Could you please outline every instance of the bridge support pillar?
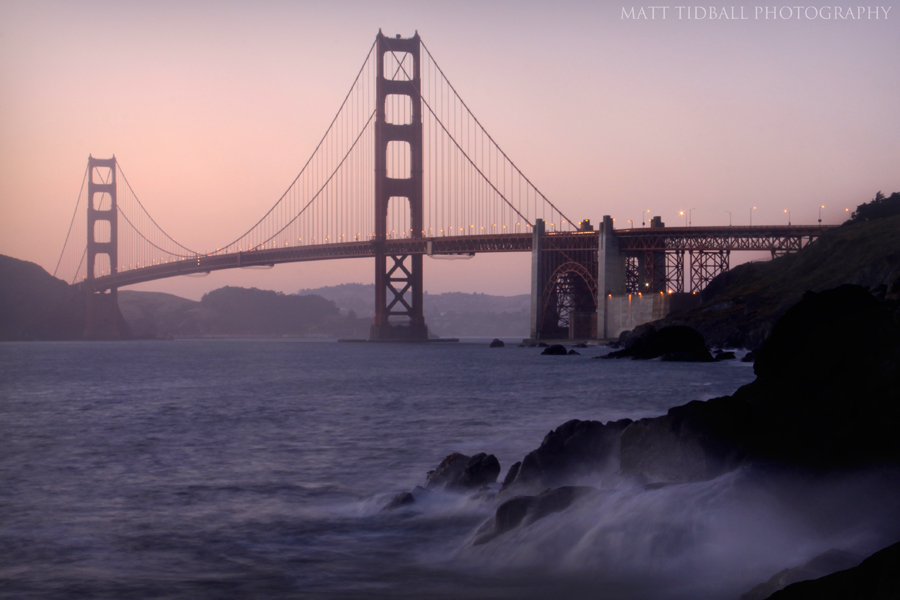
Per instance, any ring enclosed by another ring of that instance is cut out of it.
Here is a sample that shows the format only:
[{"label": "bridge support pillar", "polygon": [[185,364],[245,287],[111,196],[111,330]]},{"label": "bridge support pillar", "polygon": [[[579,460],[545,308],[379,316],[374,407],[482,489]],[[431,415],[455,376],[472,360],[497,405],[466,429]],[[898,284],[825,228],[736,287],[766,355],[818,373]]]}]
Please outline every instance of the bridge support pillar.
[{"label": "bridge support pillar", "polygon": [[[428,332],[423,313],[423,261],[421,255],[387,255],[383,250],[388,231],[388,209],[391,201],[407,203],[409,211],[409,222],[403,224],[403,231],[396,222],[392,234],[400,237],[423,238],[423,137],[420,68],[420,41],[417,33],[411,38],[388,38],[379,31],[376,42],[377,59],[375,136],[375,314],[370,331],[370,340],[428,340]],[[386,59],[390,63],[388,78],[385,69]],[[392,165],[388,166],[389,146]],[[410,115],[405,107],[411,108]]]},{"label": "bridge support pillar", "polygon": [[109,159],[100,159],[89,156],[87,223],[87,275],[85,284],[86,300],[85,304],[86,314],[84,338],[89,339],[120,339],[127,336],[127,326],[119,310],[116,288],[100,289],[93,287],[93,281],[98,275],[116,274],[118,265],[117,244],[117,172],[115,156]]},{"label": "bridge support pillar", "polygon": [[[596,262],[597,256],[592,238],[588,236],[569,237],[546,235],[545,224],[541,219],[537,219],[533,229],[532,254],[531,323],[531,340],[583,340],[596,338],[597,267]],[[592,231],[588,221],[583,221],[581,231]]]},{"label": "bridge support pillar", "polygon": [[605,215],[599,229],[598,269],[597,330],[597,338],[606,340],[609,336],[609,321],[608,314],[609,298],[614,294],[618,295],[626,293],[626,256],[620,252],[618,239],[613,227],[613,222],[610,216]]},{"label": "bridge support pillar", "polygon": [[541,261],[542,242],[545,228],[544,220],[536,219],[533,229],[531,284],[531,305],[530,334],[532,341],[541,339],[544,328],[542,321],[544,313],[543,298],[543,292],[547,284],[547,275]]}]

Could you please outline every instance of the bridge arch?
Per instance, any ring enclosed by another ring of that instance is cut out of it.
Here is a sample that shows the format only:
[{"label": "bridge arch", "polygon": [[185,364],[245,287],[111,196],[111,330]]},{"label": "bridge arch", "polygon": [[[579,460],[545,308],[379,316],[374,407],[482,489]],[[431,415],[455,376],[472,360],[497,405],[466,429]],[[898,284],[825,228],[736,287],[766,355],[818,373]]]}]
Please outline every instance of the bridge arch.
[{"label": "bridge arch", "polygon": [[543,313],[541,319],[545,333],[555,332],[558,336],[573,339],[596,337],[596,322],[598,290],[597,277],[582,263],[569,260],[557,266],[548,279],[542,294]]}]

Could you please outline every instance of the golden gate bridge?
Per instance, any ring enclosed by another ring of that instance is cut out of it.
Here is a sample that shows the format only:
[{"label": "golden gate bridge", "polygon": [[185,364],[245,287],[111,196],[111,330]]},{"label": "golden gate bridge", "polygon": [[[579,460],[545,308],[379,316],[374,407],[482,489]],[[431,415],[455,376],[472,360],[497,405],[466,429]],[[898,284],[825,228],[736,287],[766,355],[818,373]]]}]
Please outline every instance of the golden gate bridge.
[{"label": "golden gate bridge", "polygon": [[497,144],[455,90],[419,36],[390,38],[379,32],[336,115],[307,162],[271,209],[241,235],[213,249],[195,250],[173,239],[152,217],[130,185],[117,159],[89,158],[73,218],[54,274],[82,287],[86,295],[86,337],[119,338],[117,288],[163,278],[237,268],[305,261],[370,257],[375,259],[376,307],[370,340],[423,340],[429,338],[422,310],[424,255],[467,255],[486,252],[532,252],[532,338],[604,338],[604,298],[616,294],[696,292],[728,267],[731,250],[767,250],[775,254],[797,250],[822,232],[822,226],[695,228],[665,228],[657,216],[650,228],[615,230],[607,216],[596,232],[588,221],[574,222],[540,191]]}]

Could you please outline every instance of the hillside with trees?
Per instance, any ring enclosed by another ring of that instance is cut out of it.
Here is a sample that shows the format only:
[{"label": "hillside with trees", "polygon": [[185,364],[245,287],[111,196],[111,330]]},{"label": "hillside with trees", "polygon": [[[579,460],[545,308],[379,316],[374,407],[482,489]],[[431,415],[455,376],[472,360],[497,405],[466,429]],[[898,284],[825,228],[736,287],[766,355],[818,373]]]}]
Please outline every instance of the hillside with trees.
[{"label": "hillside with trees", "polygon": [[871,202],[859,206],[848,221],[838,228],[831,229],[797,253],[785,255],[769,261],[743,264],[715,278],[702,293],[702,305],[690,310],[671,314],[659,324],[666,325],[688,325],[699,330],[711,346],[757,348],[769,335],[775,322],[808,291],[820,292],[846,283],[860,285],[868,289],[878,298],[900,299],[900,192],[887,198],[879,192]]}]

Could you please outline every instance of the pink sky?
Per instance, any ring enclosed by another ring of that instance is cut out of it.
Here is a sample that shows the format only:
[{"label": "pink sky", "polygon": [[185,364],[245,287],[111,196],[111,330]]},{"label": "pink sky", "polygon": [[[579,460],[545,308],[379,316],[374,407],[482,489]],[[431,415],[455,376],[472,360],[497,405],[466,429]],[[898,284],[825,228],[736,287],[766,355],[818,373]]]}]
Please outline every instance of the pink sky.
[{"label": "pink sky", "polygon": [[[337,110],[378,31],[410,37],[417,29],[454,86],[493,137],[543,193],[575,220],[613,215],[622,228],[648,208],[672,226],[684,222],[678,211],[693,209],[692,224],[710,225],[747,222],[753,205],[753,224],[788,222],[815,223],[821,204],[824,223],[841,222],[845,208],[900,189],[900,2],[879,3],[881,20],[753,19],[754,4],[745,4],[746,20],[679,20],[673,9],[665,20],[622,20],[622,8],[641,4],[601,2],[12,2],[0,0],[0,252],[54,271],[89,156],[116,156],[139,197],[159,224],[186,246],[206,251],[238,236],[274,203],[300,170]],[[227,271],[200,278],[176,278],[135,287],[194,297],[228,284],[286,291],[374,279],[371,260],[284,265],[269,271]],[[425,261],[425,288],[431,293],[457,291],[508,294],[528,293],[528,255],[478,255],[470,261]]]}]

